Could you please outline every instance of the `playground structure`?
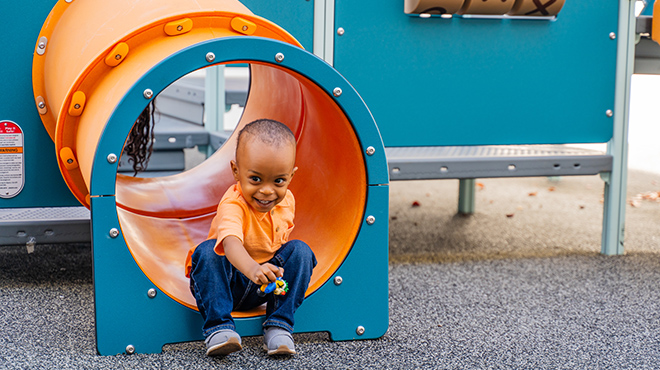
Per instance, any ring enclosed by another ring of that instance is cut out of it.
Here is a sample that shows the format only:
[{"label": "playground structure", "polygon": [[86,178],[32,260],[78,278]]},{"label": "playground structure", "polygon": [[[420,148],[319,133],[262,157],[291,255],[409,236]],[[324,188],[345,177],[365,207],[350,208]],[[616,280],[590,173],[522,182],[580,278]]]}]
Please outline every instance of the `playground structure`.
[{"label": "playground structure", "polygon": [[[20,189],[0,200],[2,210],[91,208],[98,351],[103,354],[159,351],[164,343],[201,339],[201,323],[181,267],[188,248],[204,239],[220,196],[231,181],[228,163],[233,154],[233,137],[202,165],[180,174],[158,178],[134,178],[117,173],[118,160],[133,122],[146,105],[174,81],[191,72],[217,65],[237,63],[250,64],[250,88],[239,126],[266,115],[289,124],[299,139],[298,174],[292,188],[298,200],[296,237],[308,241],[319,260],[305,302],[296,315],[296,331],[329,331],[333,340],[377,338],[388,328],[387,269],[388,174],[391,179],[461,178],[460,212],[472,213],[474,178],[489,177],[602,174],[606,186],[602,249],[604,254],[622,254],[625,195],[627,106],[635,32],[634,3],[561,1],[562,6],[540,15],[513,14],[529,1],[503,2],[509,8],[483,9],[476,2],[450,1],[455,11],[425,11],[442,2],[310,1],[276,7],[253,1],[145,1],[39,0],[25,21],[25,5],[1,5],[11,24],[16,35],[5,48],[16,48],[17,57],[9,60],[2,72],[15,91],[3,93],[0,109],[0,119],[21,128],[22,141],[16,161],[23,170]],[[562,153],[543,147],[524,147],[520,156],[446,155],[447,148],[498,150],[495,145],[528,145],[609,142],[608,154]],[[260,335],[263,311],[236,314],[241,335]],[[15,244],[50,241],[46,236],[25,233],[12,235]],[[369,284],[361,283],[362,276],[370,276]],[[301,49],[301,44],[323,59]]]}]

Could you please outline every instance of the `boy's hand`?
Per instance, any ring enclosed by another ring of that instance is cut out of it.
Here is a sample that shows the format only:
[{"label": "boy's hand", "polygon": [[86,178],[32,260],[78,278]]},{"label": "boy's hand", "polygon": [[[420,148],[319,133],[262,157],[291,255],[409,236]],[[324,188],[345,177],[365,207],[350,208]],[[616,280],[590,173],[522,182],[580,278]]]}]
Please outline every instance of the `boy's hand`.
[{"label": "boy's hand", "polygon": [[251,275],[250,278],[253,282],[259,285],[270,283],[275,281],[278,277],[282,277],[284,270],[280,267],[274,265],[270,263],[265,263],[260,265],[256,265],[254,270]]}]

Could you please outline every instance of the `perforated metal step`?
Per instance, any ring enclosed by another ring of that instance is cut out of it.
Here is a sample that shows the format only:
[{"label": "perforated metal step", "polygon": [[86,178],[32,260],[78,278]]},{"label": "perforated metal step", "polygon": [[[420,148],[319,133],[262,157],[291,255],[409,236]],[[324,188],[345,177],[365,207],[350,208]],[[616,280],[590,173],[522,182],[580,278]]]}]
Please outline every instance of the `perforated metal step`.
[{"label": "perforated metal step", "polygon": [[33,208],[16,208],[0,209],[0,245],[23,245],[31,243],[38,244],[82,242],[87,242],[91,241],[90,222],[90,212],[86,208],[82,207],[55,207]]},{"label": "perforated metal step", "polygon": [[574,175],[593,175],[603,172],[611,171],[613,157],[602,152],[559,145],[531,145],[527,146],[505,146],[397,147],[386,148],[390,177],[391,181],[402,180],[431,179],[462,179],[504,177],[565,176]]}]

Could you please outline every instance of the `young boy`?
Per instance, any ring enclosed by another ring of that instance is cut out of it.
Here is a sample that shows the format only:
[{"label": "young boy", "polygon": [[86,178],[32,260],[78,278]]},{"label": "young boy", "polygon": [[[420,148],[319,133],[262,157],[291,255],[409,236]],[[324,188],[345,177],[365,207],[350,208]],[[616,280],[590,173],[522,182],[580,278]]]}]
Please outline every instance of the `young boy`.
[{"label": "young boy", "polygon": [[[290,129],[281,123],[273,120],[261,119],[248,124],[239,132],[235,160],[230,162],[232,171],[237,183],[229,188],[219,203],[207,240],[190,250],[186,263],[186,274],[190,279],[191,289],[204,322],[203,330],[208,356],[225,355],[242,349],[240,336],[237,332],[230,312],[250,309],[267,303],[264,331],[264,347],[270,355],[295,354],[293,338],[294,313],[303,301],[316,260],[312,251],[304,242],[297,240],[287,241],[294,226],[295,199],[288,187],[295,173],[296,141]],[[288,283],[289,291],[284,295],[269,294],[262,298],[257,292],[261,285],[274,281],[280,276]]]}]

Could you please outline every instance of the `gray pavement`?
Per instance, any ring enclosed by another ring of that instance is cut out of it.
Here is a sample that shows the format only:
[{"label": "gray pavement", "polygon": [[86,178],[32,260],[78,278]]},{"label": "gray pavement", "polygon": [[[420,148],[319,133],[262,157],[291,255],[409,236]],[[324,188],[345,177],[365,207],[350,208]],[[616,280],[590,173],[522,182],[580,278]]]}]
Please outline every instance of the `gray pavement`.
[{"label": "gray pavement", "polygon": [[[24,247],[0,247],[0,369],[217,369],[254,368],[354,369],[369,368],[405,369],[414,368],[489,369],[493,368],[538,369],[660,369],[660,205],[647,199],[627,208],[626,255],[610,257],[599,255],[603,181],[596,177],[564,177],[557,181],[541,178],[479,180],[481,190],[477,191],[477,213],[468,217],[456,215],[458,182],[453,180],[391,183],[390,210],[390,328],[385,336],[376,340],[333,343],[325,333],[295,334],[298,355],[290,359],[270,359],[261,351],[261,337],[244,338],[244,351],[222,358],[206,358],[203,341],[166,345],[162,354],[99,356],[95,353],[90,245],[38,245],[34,253],[28,255]],[[660,189],[660,175],[633,171],[629,175],[629,196]]]}]

